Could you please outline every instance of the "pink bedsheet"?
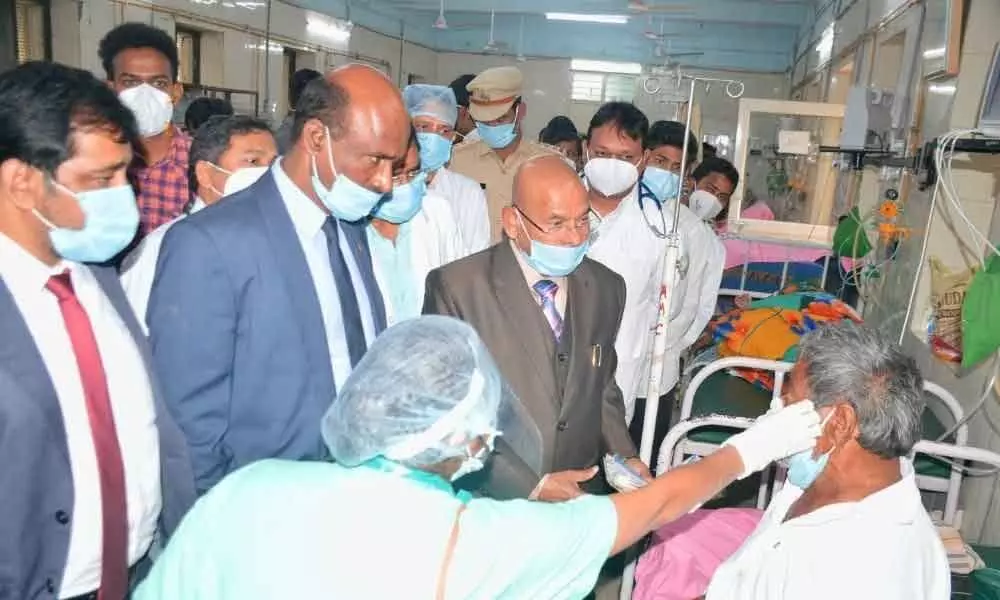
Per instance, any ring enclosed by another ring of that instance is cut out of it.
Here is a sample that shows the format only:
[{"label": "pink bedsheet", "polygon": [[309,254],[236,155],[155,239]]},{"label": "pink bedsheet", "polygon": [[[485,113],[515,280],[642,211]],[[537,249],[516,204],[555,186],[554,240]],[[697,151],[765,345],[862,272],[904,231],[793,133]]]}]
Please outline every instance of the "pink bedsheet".
[{"label": "pink bedsheet", "polygon": [[761,510],[745,508],[726,508],[714,510],[700,509],[661,528],[654,534],[652,546],[640,557],[636,567],[636,585],[632,596],[634,600],[692,600],[704,594],[715,570],[735,552],[755,529],[763,514]]},{"label": "pink bedsheet", "polygon": [[[742,265],[747,262],[767,262],[771,263],[794,262],[812,263],[830,254],[828,249],[799,247],[773,243],[757,242],[726,238],[723,242],[726,253],[725,269]],[[774,220],[774,214],[765,202],[758,202],[741,213],[741,217],[749,219],[764,220]],[[842,259],[842,265],[849,270],[851,263],[848,259]],[[719,230],[720,235],[727,231],[726,225],[722,225]]]}]

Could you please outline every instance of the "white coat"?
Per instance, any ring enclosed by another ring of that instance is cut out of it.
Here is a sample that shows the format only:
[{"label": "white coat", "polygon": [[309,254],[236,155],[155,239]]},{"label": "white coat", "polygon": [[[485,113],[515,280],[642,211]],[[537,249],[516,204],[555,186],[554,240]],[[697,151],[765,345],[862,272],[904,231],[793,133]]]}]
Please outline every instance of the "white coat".
[{"label": "white coat", "polygon": [[144,331],[148,334],[146,319],[147,307],[153,283],[159,254],[165,234],[173,224],[187,216],[205,207],[204,203],[200,198],[196,198],[189,211],[162,225],[150,232],[132,252],[127,255],[122,264],[120,280],[129,301]]},{"label": "white coat", "polygon": [[460,235],[462,245],[469,255],[488,248],[490,240],[490,223],[485,192],[475,180],[442,167],[434,174],[429,190],[444,198],[449,204]]},{"label": "white coat", "polygon": [[[410,221],[410,240],[411,284],[415,288],[418,301],[422,304],[427,274],[432,270],[464,257],[469,253],[462,246],[457,224],[447,201],[436,193],[428,191],[423,200],[421,210]],[[399,321],[398,310],[393,307],[388,285],[388,277],[393,276],[380,264],[378,255],[373,248],[372,259],[375,278],[382,292],[386,310],[387,325],[391,325]],[[368,236],[380,235],[369,225]]]},{"label": "white coat", "polygon": [[[646,397],[646,387],[649,377],[653,335],[658,313],[666,240],[655,235],[647,224],[643,211],[658,230],[663,231],[662,222],[655,203],[646,198],[643,209],[638,205],[638,187],[597,224],[589,256],[620,274],[626,283],[626,305],[615,346],[618,358],[616,380],[623,393],[627,419],[631,422],[636,397]],[[714,312],[725,256],[724,247],[709,227],[686,207],[681,204],[679,225],[682,269],[678,283],[672,294],[660,395],[668,393],[679,381],[679,362],[682,352],[697,340]],[[668,229],[672,223],[674,202],[670,201],[661,208]]]}]

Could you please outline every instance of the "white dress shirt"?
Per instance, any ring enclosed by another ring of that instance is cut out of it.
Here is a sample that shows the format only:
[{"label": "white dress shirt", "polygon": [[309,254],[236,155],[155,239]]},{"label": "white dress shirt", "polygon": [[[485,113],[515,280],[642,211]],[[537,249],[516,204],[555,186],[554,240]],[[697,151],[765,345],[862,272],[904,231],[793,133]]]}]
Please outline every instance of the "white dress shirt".
[{"label": "white dress shirt", "polygon": [[[352,370],[338,292],[332,270],[326,236],[322,229],[328,215],[322,210],[292,182],[281,166],[283,161],[279,157],[271,169],[283,202],[292,222],[303,251],[318,299],[325,330],[335,384],[338,390],[342,388]],[[342,228],[338,224],[340,250],[349,270],[361,316],[366,341],[369,347],[376,334],[371,303],[356,261]]]},{"label": "white dress shirt", "polygon": [[950,568],[943,545],[922,504],[911,462],[900,458],[902,480],[860,501],[828,505],[805,515],[785,521],[788,511],[804,491],[787,483],[775,496],[757,527],[740,549],[716,570],[706,596],[707,600],[844,600],[947,600],[950,596]]},{"label": "white dress shirt", "polygon": [[164,236],[173,225],[188,215],[196,212],[204,208],[205,204],[200,198],[196,198],[189,211],[183,213],[174,219],[158,227],[148,234],[142,241],[125,259],[122,264],[120,280],[135,314],[137,315],[145,333],[149,335],[146,319],[149,298],[154,280],[157,263]]},{"label": "white dress shirt", "polygon": [[441,168],[434,174],[429,190],[444,198],[450,205],[452,214],[458,226],[458,234],[467,254],[472,254],[488,248],[490,240],[490,222],[485,192],[477,182],[470,178],[445,168]]},{"label": "white dress shirt", "polygon": [[[457,234],[457,226],[448,202],[433,191],[428,191],[422,201],[421,209],[410,221],[400,226],[399,233],[395,242],[384,239],[371,223],[367,224],[366,230],[372,255],[373,269],[384,299],[387,321],[389,326],[413,316],[419,316],[423,304],[426,278],[430,271],[462,258],[468,254]],[[395,305],[396,298],[406,297],[413,305],[403,307]],[[408,286],[407,293],[394,293],[393,285]],[[404,250],[409,254],[401,260],[393,255]],[[405,273],[394,272],[393,266],[405,268]]]},{"label": "white dress shirt", "polygon": [[87,267],[65,261],[53,267],[45,265],[4,235],[0,233],[0,277],[8,288],[38,349],[58,398],[63,419],[73,481],[74,500],[69,547],[59,598],[68,598],[95,591],[100,585],[102,548],[102,510],[99,472],[81,377],[69,335],[56,297],[45,287],[50,277],[69,269],[74,290],[90,320],[106,375],[109,395],[124,465],[128,527],[128,558],[132,565],[147,552],[154,535],[161,507],[159,443],[151,385],[140,353],[126,326]]},{"label": "white dress shirt", "polygon": [[[611,213],[593,221],[594,238],[588,256],[620,274],[626,283],[626,304],[616,343],[618,362],[616,380],[623,393],[628,421],[633,417],[635,398],[646,396],[653,331],[658,316],[666,239],[657,236],[650,228],[651,223],[660,233],[672,226],[674,202],[665,203],[660,210],[651,199],[645,199],[640,208],[637,186]],[[667,344],[660,394],[668,393],[679,380],[679,361],[681,353],[698,338],[714,311],[724,260],[724,248],[712,231],[686,207],[681,204],[679,225],[682,270],[671,298],[670,321],[666,332]]]}]

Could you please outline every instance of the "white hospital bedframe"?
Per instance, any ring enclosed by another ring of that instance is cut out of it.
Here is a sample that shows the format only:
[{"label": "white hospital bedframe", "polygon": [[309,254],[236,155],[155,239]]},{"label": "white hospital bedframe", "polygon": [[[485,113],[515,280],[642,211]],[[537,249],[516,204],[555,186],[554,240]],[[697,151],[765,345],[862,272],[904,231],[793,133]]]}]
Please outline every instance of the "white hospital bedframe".
[{"label": "white hospital bedframe", "polygon": [[[684,461],[667,463],[671,457],[684,456],[678,450],[690,432],[700,427],[715,426],[727,427],[737,430],[747,429],[754,420],[737,417],[729,417],[722,415],[713,415],[680,422],[668,431],[660,448],[660,461],[656,475],[660,475]],[[928,440],[920,440],[914,447],[910,455],[911,460],[917,453],[958,461],[970,461],[1000,468],[1000,454],[963,444],[950,444]],[[956,519],[958,503],[959,487],[949,487],[946,507],[942,521],[946,525],[957,527]],[[621,600],[632,600],[632,590],[635,585],[635,559],[626,566],[622,579]],[[935,394],[940,386],[930,383],[923,388],[928,393]],[[921,489],[928,489],[921,484],[919,476],[916,485]],[[952,397],[945,392],[946,396],[955,401]],[[959,482],[961,482],[961,474],[959,470]]]}]

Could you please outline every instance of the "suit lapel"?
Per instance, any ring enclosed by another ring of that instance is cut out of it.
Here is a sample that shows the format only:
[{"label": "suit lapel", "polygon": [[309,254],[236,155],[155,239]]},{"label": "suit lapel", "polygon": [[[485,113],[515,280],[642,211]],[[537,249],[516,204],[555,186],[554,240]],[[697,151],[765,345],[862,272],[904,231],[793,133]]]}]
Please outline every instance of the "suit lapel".
[{"label": "suit lapel", "polygon": [[309,268],[291,219],[285,207],[272,174],[268,172],[256,183],[251,197],[257,205],[270,241],[271,251],[278,268],[287,285],[287,295],[294,309],[294,319],[298,325],[314,374],[325,379],[329,389],[335,389],[330,358],[330,353],[318,298]]},{"label": "suit lapel", "polygon": [[539,380],[547,398],[554,402],[558,402],[558,389],[553,367],[554,341],[549,327],[543,316],[538,304],[532,297],[519,264],[508,242],[504,241],[494,247],[492,261],[492,276],[496,296],[511,329],[523,348],[526,356]]},{"label": "suit lapel", "polygon": [[31,398],[36,400],[49,423],[52,431],[63,432],[50,438],[65,458],[69,460],[63,417],[55,389],[41,356],[26,324],[16,304],[5,283],[0,278],[0,341],[0,366],[11,375]]},{"label": "suit lapel", "polygon": [[589,353],[590,325],[596,317],[592,312],[592,303],[587,300],[593,292],[591,287],[592,283],[584,266],[580,266],[568,278],[568,299],[567,306],[573,309],[567,312],[570,316],[571,339],[568,351],[570,358],[561,409],[561,416],[565,417],[571,410],[574,399],[582,395],[576,391],[576,384],[584,379],[580,370],[589,368],[587,362],[590,358]]},{"label": "suit lapel", "polygon": [[386,329],[386,310],[383,298],[375,277],[370,249],[365,231],[367,219],[353,223],[340,221],[341,229],[346,237],[363,281],[370,302],[376,335]]}]

